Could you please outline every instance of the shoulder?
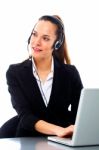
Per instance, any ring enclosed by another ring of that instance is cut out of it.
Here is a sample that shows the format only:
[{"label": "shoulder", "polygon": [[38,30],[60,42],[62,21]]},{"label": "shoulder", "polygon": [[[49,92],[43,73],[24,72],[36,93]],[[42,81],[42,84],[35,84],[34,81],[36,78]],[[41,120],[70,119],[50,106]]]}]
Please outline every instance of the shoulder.
[{"label": "shoulder", "polygon": [[73,75],[78,74],[79,74],[79,72],[75,65],[72,65],[64,64],[64,68],[66,72]]},{"label": "shoulder", "polygon": [[56,60],[55,61],[55,67],[58,73],[59,74],[60,74],[66,78],[67,77],[69,79],[78,79],[80,76],[79,72],[75,65],[69,64],[64,64]]},{"label": "shoulder", "polygon": [[63,68],[64,72],[64,74],[73,79],[78,79],[80,76],[79,72],[75,65],[72,65],[64,64]]},{"label": "shoulder", "polygon": [[14,73],[14,74],[21,71],[22,69],[23,71],[23,68],[30,66],[31,66],[32,62],[28,59],[23,61],[22,62],[9,65],[8,69],[7,70],[6,74],[10,73]]},{"label": "shoulder", "polygon": [[65,72],[69,74],[76,72],[78,72],[78,71],[75,65],[70,64],[66,64],[62,63],[55,59],[54,61],[55,63],[55,67],[56,67],[60,70]]},{"label": "shoulder", "polygon": [[25,60],[19,63],[11,64],[10,64],[8,69],[19,69],[29,65],[30,62],[32,62],[28,59]]}]

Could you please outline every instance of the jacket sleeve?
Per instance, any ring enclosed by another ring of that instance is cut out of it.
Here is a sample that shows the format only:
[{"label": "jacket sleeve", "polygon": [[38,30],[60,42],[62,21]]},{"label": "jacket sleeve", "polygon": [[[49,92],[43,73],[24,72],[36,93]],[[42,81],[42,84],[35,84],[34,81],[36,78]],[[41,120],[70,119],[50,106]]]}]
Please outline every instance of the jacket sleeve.
[{"label": "jacket sleeve", "polygon": [[20,121],[21,127],[27,130],[34,130],[34,124],[40,119],[34,115],[31,108],[31,104],[30,104],[28,100],[27,102],[27,97],[26,97],[24,92],[20,86],[20,84],[19,84],[15,70],[15,68],[12,64],[7,71],[6,74],[7,81],[8,87],[8,89],[10,93],[11,97],[11,101],[14,108],[18,114],[18,115],[20,119]]},{"label": "jacket sleeve", "polygon": [[81,90],[83,87],[83,86],[80,75],[76,67],[74,65],[73,68],[74,66],[72,77],[72,85],[71,90],[72,88],[72,99],[71,97],[72,101],[71,108],[71,113],[72,115],[71,114],[72,123],[75,123],[75,120],[76,116],[79,103],[80,96]]}]

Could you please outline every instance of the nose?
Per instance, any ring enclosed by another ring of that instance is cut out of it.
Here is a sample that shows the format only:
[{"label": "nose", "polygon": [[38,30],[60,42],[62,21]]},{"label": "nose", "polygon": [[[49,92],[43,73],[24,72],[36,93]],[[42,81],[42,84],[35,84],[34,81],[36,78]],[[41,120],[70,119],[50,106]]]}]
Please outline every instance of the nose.
[{"label": "nose", "polygon": [[40,46],[41,44],[41,38],[39,37],[38,36],[35,40],[35,45]]}]

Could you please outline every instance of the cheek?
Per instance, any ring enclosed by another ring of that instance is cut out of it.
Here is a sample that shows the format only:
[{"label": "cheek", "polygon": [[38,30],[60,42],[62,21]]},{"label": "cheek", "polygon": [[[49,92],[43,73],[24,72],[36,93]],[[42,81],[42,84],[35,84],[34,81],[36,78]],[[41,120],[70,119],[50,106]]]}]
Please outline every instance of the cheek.
[{"label": "cheek", "polygon": [[51,41],[51,46],[50,44],[51,49],[55,49],[54,48],[56,41],[55,39],[52,43]]},{"label": "cheek", "polygon": [[54,42],[51,47],[53,50],[54,48],[55,42]]},{"label": "cheek", "polygon": [[45,51],[51,51],[53,49],[53,45],[52,44],[48,44],[43,47]]},{"label": "cheek", "polygon": [[49,49],[53,49],[54,47],[54,43],[56,42],[50,42],[45,46]]}]

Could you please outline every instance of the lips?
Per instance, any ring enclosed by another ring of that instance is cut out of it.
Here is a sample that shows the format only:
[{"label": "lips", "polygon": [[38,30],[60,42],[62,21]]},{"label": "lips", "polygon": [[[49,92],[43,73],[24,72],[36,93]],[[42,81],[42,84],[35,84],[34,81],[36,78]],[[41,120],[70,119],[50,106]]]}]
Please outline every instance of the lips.
[{"label": "lips", "polygon": [[35,47],[32,49],[36,52],[42,51],[42,50],[36,47]]}]

